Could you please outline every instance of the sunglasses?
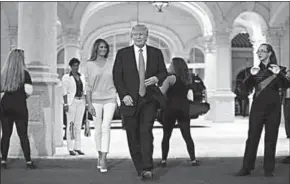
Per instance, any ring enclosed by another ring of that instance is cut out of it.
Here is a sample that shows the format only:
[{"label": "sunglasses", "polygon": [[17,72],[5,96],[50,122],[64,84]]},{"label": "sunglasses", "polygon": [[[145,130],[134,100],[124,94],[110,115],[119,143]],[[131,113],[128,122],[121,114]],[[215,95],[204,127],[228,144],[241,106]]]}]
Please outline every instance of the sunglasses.
[{"label": "sunglasses", "polygon": [[269,51],[263,50],[259,50],[255,53],[257,54],[262,53],[269,53]]}]

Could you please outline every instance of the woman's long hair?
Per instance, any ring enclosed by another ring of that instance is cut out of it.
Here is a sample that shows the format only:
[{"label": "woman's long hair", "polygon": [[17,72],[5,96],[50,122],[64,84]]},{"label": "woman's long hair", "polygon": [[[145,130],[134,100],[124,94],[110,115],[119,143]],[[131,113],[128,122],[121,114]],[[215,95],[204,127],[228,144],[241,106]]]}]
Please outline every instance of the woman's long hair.
[{"label": "woman's long hair", "polygon": [[107,58],[109,53],[109,44],[103,39],[97,39],[94,43],[91,53],[91,56],[89,60],[92,61],[96,60],[98,56],[98,49],[100,44],[103,43],[105,44],[107,48],[107,52],[104,57]]},{"label": "woman's long hair", "polygon": [[263,45],[267,47],[267,51],[270,52],[272,52],[272,55],[271,53],[269,60],[271,61],[268,63],[273,64],[277,64],[277,60],[275,52],[273,48],[270,44],[266,43],[262,43],[261,45]]},{"label": "woman's long hair", "polygon": [[189,71],[188,67],[186,63],[183,58],[178,57],[174,57],[172,60],[172,63],[174,68],[174,72],[176,75],[176,76],[180,78],[182,82],[186,85],[190,85],[192,82],[192,78]]},{"label": "woman's long hair", "polygon": [[15,91],[24,84],[25,72],[24,55],[24,51],[19,49],[15,49],[11,51],[1,71],[1,91],[7,92],[11,92]]}]

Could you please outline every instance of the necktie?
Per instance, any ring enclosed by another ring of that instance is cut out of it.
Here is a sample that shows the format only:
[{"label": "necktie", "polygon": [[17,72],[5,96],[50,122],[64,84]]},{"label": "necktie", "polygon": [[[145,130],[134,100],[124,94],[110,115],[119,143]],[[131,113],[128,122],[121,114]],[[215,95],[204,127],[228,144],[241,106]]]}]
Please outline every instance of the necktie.
[{"label": "necktie", "polygon": [[140,49],[139,52],[139,77],[140,81],[139,88],[139,92],[140,96],[144,96],[146,92],[145,79],[145,64],[142,52],[144,50]]}]

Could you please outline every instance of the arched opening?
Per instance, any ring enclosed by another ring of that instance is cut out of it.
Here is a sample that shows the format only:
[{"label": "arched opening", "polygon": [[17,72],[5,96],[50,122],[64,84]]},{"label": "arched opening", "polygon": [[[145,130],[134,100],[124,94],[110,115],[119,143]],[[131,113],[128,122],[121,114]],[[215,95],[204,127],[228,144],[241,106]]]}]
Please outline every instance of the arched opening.
[{"label": "arched opening", "polygon": [[191,72],[191,73],[195,73],[197,75],[204,81],[205,73],[205,61],[204,54],[201,49],[194,47],[196,48],[191,48],[190,51],[189,55],[188,66]]},{"label": "arched opening", "polygon": [[242,115],[244,116],[248,116],[249,114],[249,100],[245,98],[242,98],[243,93],[242,95],[241,89],[242,91],[241,85],[248,74],[248,68],[252,66],[253,64],[253,52],[252,45],[249,40],[249,34],[247,33],[239,33],[233,38],[231,42],[232,50],[232,89],[230,90],[236,94],[235,103],[235,115],[238,116]]},{"label": "arched opening", "polygon": [[58,78],[61,79],[62,77],[66,72],[66,66],[63,65],[65,65],[64,58],[64,48],[62,48],[62,49],[58,51],[57,56],[57,70]]},{"label": "arched opening", "polygon": [[263,17],[255,12],[243,12],[235,18],[233,25],[233,30],[231,35],[232,49],[232,85],[231,90],[236,94],[235,103],[235,109],[236,115],[240,115],[247,116],[249,113],[249,100],[250,92],[244,90],[247,90],[242,87],[241,82],[247,77],[249,68],[254,65],[258,65],[259,61],[255,53],[258,46],[262,43],[266,42],[265,32],[268,26]]}]

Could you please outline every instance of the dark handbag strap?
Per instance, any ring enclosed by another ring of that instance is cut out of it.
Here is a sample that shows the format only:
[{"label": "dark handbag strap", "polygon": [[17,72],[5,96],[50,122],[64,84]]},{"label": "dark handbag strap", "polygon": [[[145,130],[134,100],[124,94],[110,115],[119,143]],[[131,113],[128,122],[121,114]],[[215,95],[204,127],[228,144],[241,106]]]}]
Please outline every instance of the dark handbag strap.
[{"label": "dark handbag strap", "polygon": [[257,85],[255,89],[256,97],[272,82],[276,77],[277,75],[274,74],[268,77]]}]

